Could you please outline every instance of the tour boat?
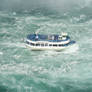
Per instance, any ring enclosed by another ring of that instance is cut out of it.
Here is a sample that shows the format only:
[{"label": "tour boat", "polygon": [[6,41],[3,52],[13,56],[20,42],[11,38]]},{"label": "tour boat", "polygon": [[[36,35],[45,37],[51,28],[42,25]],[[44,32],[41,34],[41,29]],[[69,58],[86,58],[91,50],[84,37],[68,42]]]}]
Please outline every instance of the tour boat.
[{"label": "tour boat", "polygon": [[59,35],[57,34],[53,34],[49,35],[34,33],[36,34],[29,34],[27,37],[26,42],[26,46],[30,48],[32,50],[55,50],[59,51],[65,49],[71,45],[75,44],[76,42],[75,41],[70,39],[70,37],[66,34],[68,33],[63,33]]}]

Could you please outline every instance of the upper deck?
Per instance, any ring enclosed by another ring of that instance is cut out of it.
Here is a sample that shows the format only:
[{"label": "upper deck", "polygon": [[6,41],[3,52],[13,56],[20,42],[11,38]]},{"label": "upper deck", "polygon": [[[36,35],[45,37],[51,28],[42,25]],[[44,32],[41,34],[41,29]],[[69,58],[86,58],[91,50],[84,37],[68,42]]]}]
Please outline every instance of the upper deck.
[{"label": "upper deck", "polygon": [[31,34],[27,36],[27,39],[33,41],[43,41],[56,42],[60,42],[69,40],[71,38],[68,36],[66,36],[65,39],[60,39],[60,35],[47,35],[35,34]]}]

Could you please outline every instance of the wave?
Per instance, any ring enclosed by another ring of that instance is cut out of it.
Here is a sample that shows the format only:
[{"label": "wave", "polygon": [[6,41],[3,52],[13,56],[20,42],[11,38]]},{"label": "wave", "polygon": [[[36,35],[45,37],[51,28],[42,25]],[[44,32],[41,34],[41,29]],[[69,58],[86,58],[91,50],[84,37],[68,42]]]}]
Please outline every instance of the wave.
[{"label": "wave", "polygon": [[6,43],[8,42],[0,44],[1,46],[10,47],[10,48],[13,47],[22,48],[26,48],[25,43],[8,43],[10,42]]}]

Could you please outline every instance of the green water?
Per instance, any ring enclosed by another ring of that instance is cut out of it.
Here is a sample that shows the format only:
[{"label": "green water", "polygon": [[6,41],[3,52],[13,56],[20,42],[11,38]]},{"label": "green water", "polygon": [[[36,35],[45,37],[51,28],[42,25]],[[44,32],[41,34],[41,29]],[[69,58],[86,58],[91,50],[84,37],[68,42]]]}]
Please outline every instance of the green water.
[{"label": "green water", "polygon": [[[25,12],[20,12],[22,13],[16,12],[12,12],[0,11],[0,92],[92,92],[92,18],[91,13],[85,11],[81,12],[82,11],[75,13],[67,13],[59,14],[45,11]],[[43,34],[58,34],[62,32],[67,32],[71,37],[71,39],[75,40],[77,43],[73,46],[61,52],[51,51],[32,51],[29,49],[25,47],[24,39],[25,39],[28,34],[33,33],[38,30]]]}]

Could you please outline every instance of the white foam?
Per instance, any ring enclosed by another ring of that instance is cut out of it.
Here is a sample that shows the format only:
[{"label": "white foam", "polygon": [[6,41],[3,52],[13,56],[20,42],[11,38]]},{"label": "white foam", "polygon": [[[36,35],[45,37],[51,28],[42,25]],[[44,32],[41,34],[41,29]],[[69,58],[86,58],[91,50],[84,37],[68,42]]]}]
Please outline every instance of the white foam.
[{"label": "white foam", "polygon": [[14,15],[16,15],[16,12],[11,13]]},{"label": "white foam", "polygon": [[77,52],[79,48],[78,44],[75,44],[71,46],[62,51],[56,51],[52,50],[50,51],[46,50],[48,51],[43,51],[34,58],[34,60],[40,60],[38,61],[43,60],[46,58],[51,58],[55,56],[60,56],[62,54],[71,54]]},{"label": "white foam", "polygon": [[51,58],[60,54],[61,53],[53,50],[50,51],[46,50],[47,51],[43,51],[34,58],[34,60],[40,60],[38,61],[43,60],[46,58]]},{"label": "white foam", "polygon": [[68,47],[70,48],[64,49],[66,50],[62,52],[65,53],[72,53],[77,52],[79,48],[78,44],[74,44],[74,45]]},{"label": "white foam", "polygon": [[17,47],[26,48],[25,44],[23,43],[14,43],[8,42],[10,43],[3,43],[1,44],[9,47]]},{"label": "white foam", "polygon": [[26,47],[24,43],[14,43],[10,45],[12,46],[24,48]]},{"label": "white foam", "polygon": [[0,52],[0,55],[3,55],[3,52]]}]

